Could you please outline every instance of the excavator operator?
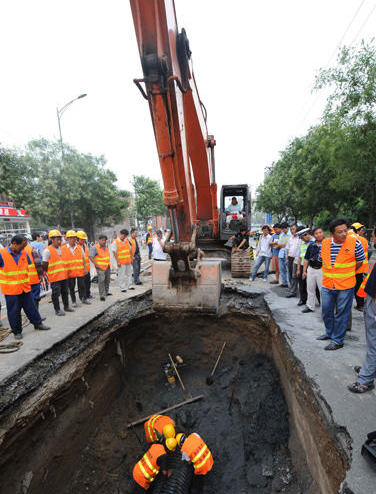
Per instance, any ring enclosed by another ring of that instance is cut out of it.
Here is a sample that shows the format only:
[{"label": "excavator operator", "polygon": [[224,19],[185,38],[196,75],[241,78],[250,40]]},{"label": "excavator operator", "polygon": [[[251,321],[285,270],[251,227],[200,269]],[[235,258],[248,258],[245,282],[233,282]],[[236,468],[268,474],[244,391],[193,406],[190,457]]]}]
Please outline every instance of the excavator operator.
[{"label": "excavator operator", "polygon": [[229,224],[232,219],[238,220],[243,219],[243,216],[241,208],[236,197],[232,197],[231,203],[230,204],[226,209],[226,223]]}]

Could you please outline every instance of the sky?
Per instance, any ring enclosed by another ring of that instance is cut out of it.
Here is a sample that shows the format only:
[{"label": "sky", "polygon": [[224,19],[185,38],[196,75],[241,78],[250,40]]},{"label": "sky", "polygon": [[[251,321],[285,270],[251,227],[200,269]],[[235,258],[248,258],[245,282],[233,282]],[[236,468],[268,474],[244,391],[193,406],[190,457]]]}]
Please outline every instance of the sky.
[{"label": "sky", "polygon": [[[325,104],[326,93],[311,93],[319,68],[334,64],[339,44],[359,43],[362,37],[368,39],[376,32],[376,0],[232,0],[175,0],[179,28],[185,27],[189,38],[196,80],[200,95],[208,111],[208,131],[216,137],[216,176],[218,184],[248,183],[254,186],[263,181],[264,169],[274,161],[292,138],[304,134],[309,127],[318,122]],[[82,152],[105,156],[109,167],[117,174],[119,188],[131,189],[132,175],[143,174],[162,181],[148,106],[132,82],[134,77],[142,77],[129,0],[1,0],[0,7],[2,25],[0,36],[2,72],[0,98],[0,143],[5,146],[23,146],[28,140],[43,137],[54,139],[58,136],[56,109],[82,93],[87,93],[87,97],[77,101],[69,107],[62,118],[63,140]]]}]

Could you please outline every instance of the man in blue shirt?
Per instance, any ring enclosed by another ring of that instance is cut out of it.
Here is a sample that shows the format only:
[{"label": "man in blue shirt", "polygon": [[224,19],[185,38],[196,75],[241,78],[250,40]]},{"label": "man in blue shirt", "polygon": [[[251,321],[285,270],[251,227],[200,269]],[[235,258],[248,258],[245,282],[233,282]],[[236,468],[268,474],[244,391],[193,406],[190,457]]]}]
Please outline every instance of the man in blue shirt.
[{"label": "man in blue shirt", "polygon": [[278,253],[279,261],[279,265],[282,282],[281,287],[288,287],[288,283],[287,260],[287,250],[286,246],[291,235],[289,232],[289,228],[288,223],[285,222],[281,224],[281,228],[282,232],[280,234],[278,242],[279,254]]},{"label": "man in blue shirt", "polygon": [[[33,324],[36,330],[47,330],[51,328],[43,324],[42,319],[36,307],[30,291],[26,292],[24,291],[21,293],[16,295],[10,294],[5,294],[5,298],[9,323],[16,340],[22,339],[22,329],[21,310],[23,309],[30,322]],[[11,240],[10,246],[2,249],[0,252],[0,271],[6,267],[4,258],[6,251],[11,255],[16,265],[18,266],[21,255],[22,252],[27,243],[25,237],[21,235],[15,235]],[[28,255],[26,255],[28,265],[32,263]],[[7,288],[9,285],[1,283],[3,289]],[[13,273],[8,272],[8,276]],[[11,261],[11,266],[15,266],[14,265]],[[28,280],[28,274],[26,274],[27,278]]]},{"label": "man in blue shirt", "polygon": [[364,307],[364,318],[366,334],[366,356],[364,364],[361,367],[357,365],[354,369],[358,375],[357,381],[348,387],[349,390],[354,393],[363,393],[374,389],[374,381],[376,378],[376,306],[375,302],[376,292],[376,274],[375,263],[372,267],[370,272],[364,281],[358,293],[358,296],[366,297]]},{"label": "man in blue shirt", "polygon": [[40,257],[42,260],[42,253],[45,247],[42,241],[42,238],[40,234],[41,233],[36,232],[32,233],[32,239],[33,241],[29,244],[37,250]]},{"label": "man in blue shirt", "polygon": [[279,284],[279,261],[278,257],[279,253],[279,249],[277,247],[279,238],[281,231],[280,223],[279,225],[278,223],[273,226],[274,233],[275,232],[272,236],[272,241],[270,244],[272,248],[272,271],[274,268],[276,279],[270,282],[270,284]]}]

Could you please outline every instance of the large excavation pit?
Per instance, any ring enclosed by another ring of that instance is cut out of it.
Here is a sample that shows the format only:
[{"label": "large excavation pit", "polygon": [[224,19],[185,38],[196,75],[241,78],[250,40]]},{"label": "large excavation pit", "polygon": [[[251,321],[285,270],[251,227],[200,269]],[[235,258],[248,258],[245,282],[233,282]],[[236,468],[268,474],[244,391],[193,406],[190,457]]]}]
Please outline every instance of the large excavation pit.
[{"label": "large excavation pit", "polygon": [[[28,369],[24,389],[11,384],[2,402],[0,474],[0,494],[57,494],[97,492],[103,494],[131,494],[131,469],[147,448],[142,424],[130,429],[126,424],[200,394],[205,395],[202,399],[168,413],[175,420],[179,431],[200,433],[212,451],[215,465],[202,490],[204,494],[231,493],[237,494],[250,493],[261,494],[282,492],[290,494],[336,493],[345,474],[347,460],[319,406],[310,386],[290,351],[288,345],[267,310],[262,296],[248,297],[229,290],[222,298],[221,314],[217,316],[183,313],[153,313],[149,296],[121,303],[85,327]],[[177,379],[173,384],[168,382],[164,369],[169,353],[181,356],[184,361],[179,370],[186,389],[184,394]],[[205,381],[225,340],[226,346],[211,387]]]}]

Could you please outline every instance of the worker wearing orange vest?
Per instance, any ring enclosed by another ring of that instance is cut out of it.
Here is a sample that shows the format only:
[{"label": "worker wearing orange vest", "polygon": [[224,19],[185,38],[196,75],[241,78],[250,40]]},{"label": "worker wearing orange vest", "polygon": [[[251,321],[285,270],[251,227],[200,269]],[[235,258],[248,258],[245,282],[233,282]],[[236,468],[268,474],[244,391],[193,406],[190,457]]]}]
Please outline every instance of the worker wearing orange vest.
[{"label": "worker wearing orange vest", "polygon": [[169,450],[174,451],[178,445],[182,454],[182,460],[188,462],[192,467],[195,475],[192,484],[192,488],[194,488],[194,492],[202,492],[202,486],[204,478],[212,469],[214,462],[212,454],[208,447],[201,437],[197,433],[193,433],[187,436],[182,433],[178,433],[175,438],[166,439],[166,446]]},{"label": "worker wearing orange vest", "polygon": [[[320,340],[332,340],[325,348],[325,350],[337,350],[343,347],[343,343],[346,333],[348,322],[351,314],[352,302],[356,280],[355,275],[356,271],[362,264],[365,259],[365,255],[361,242],[353,236],[348,234],[348,228],[346,219],[335,219],[330,224],[331,237],[323,240],[321,250],[319,261],[322,261],[323,280],[322,295],[322,316],[326,330],[325,334],[317,338]],[[335,317],[335,307],[338,311]]]},{"label": "worker wearing orange vest", "polygon": [[149,250],[149,261],[152,257],[153,245],[153,239],[152,228],[153,227],[149,226],[147,228],[148,231],[145,238],[145,242]]},{"label": "worker wearing orange vest", "polygon": [[131,245],[127,237],[129,233],[127,229],[122,229],[118,238],[115,239],[112,244],[111,249],[117,263],[118,269],[118,282],[120,290],[125,293],[129,289],[133,289],[131,282],[131,276],[133,257],[131,249]]},{"label": "worker wearing orange vest", "polygon": [[175,437],[175,424],[174,420],[167,416],[157,414],[152,416],[145,422],[144,426],[146,441],[149,443],[160,441],[164,438],[166,439]]},{"label": "worker wearing orange vest", "polygon": [[26,245],[24,249],[31,261],[31,264],[28,265],[30,286],[31,288],[31,294],[37,309],[39,310],[40,293],[41,285],[40,285],[43,272],[41,261],[39,254],[36,248],[35,248],[30,245]]},{"label": "worker wearing orange vest", "polygon": [[364,317],[366,337],[366,357],[362,366],[353,367],[358,375],[356,382],[347,387],[351,392],[360,394],[374,389],[374,382],[376,378],[376,306],[375,302],[376,294],[376,264],[373,264],[371,269],[363,281],[358,291],[357,295],[365,299],[364,310]]},{"label": "worker wearing orange vest", "polygon": [[365,259],[360,267],[356,272],[356,283],[354,291],[354,295],[357,303],[355,308],[360,311],[363,311],[364,302],[364,298],[358,296],[357,293],[363,281],[365,274],[369,272],[368,251],[368,242],[364,235],[365,227],[361,223],[357,222],[353,224],[352,223],[351,227],[357,238],[362,244],[365,254]]},{"label": "worker wearing orange vest", "polygon": [[85,294],[86,299],[90,299],[93,298],[90,291],[91,287],[91,279],[90,266],[89,253],[89,249],[87,245],[87,236],[85,232],[80,229],[77,233],[77,241],[78,245],[80,245],[83,250],[85,261],[85,274],[84,278]]},{"label": "worker wearing orange vest", "polygon": [[[68,277],[64,262],[62,258],[61,246],[62,242],[62,233],[58,230],[51,230],[48,235],[51,244],[45,248],[42,254],[42,263],[44,271],[48,276],[48,280],[51,286],[51,299],[57,316],[65,316],[65,312],[75,312],[69,305],[68,292]],[[59,301],[60,295],[63,302],[64,311],[61,310]]]},{"label": "worker wearing orange vest", "polygon": [[1,291],[5,298],[7,310],[8,320],[15,339],[22,339],[21,309],[23,309],[30,322],[34,325],[35,329],[44,330],[51,329],[42,323],[42,319],[34,303],[31,292],[28,266],[33,263],[25,250],[27,241],[23,235],[15,235],[11,240],[10,246],[0,249],[0,283]]},{"label": "worker wearing orange vest", "polygon": [[139,278],[140,274],[141,260],[141,253],[139,245],[137,238],[138,232],[136,228],[132,228],[131,233],[130,240],[133,258],[133,277],[135,285],[142,285],[142,283]]},{"label": "worker wearing orange vest", "polygon": [[85,285],[84,281],[85,271],[85,255],[83,249],[77,242],[77,235],[75,231],[69,230],[66,234],[67,241],[68,243],[62,246],[61,250],[62,254],[62,258],[68,275],[68,285],[73,307],[77,307],[79,306],[76,299],[75,288],[77,283],[79,297],[82,303],[88,305],[92,304],[86,299],[85,292]]},{"label": "worker wearing orange vest", "polygon": [[167,453],[164,446],[160,444],[153,444],[143,456],[136,464],[133,469],[133,478],[135,483],[134,487],[133,494],[143,493],[147,491],[159,473],[161,471],[164,476],[168,475],[167,467]]},{"label": "worker wearing orange vest", "polygon": [[96,269],[98,277],[98,285],[100,300],[104,301],[106,296],[112,295],[109,291],[110,277],[111,273],[110,262],[110,254],[109,250],[107,246],[107,235],[100,235],[98,241],[95,245],[91,247],[89,253],[89,257],[91,261],[94,265]]}]

